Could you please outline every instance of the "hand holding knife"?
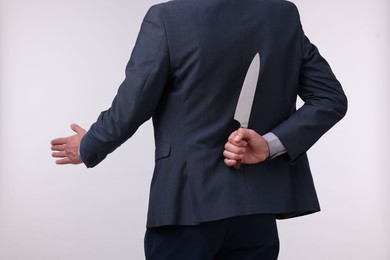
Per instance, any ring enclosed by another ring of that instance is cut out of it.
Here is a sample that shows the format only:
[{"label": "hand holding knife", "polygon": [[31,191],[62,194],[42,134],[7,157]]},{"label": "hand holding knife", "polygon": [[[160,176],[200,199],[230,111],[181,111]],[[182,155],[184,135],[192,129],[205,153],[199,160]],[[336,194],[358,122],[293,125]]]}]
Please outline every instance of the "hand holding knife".
[{"label": "hand holding knife", "polygon": [[[239,98],[236,108],[234,118],[236,120],[240,123],[241,128],[248,128],[248,125],[252,108],[254,98],[256,90],[258,79],[260,71],[260,56],[258,52],[254,57],[250,65],[245,78],[244,81]],[[241,165],[241,161],[239,161],[233,166],[237,169],[239,169]]]}]

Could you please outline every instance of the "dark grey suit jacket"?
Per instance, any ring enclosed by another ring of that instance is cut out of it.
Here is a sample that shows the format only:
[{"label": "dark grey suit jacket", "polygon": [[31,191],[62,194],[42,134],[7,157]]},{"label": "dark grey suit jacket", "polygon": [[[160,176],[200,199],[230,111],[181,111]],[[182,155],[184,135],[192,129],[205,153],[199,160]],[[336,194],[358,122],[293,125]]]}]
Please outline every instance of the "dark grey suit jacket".
[{"label": "dark grey suit jacket", "polygon": [[[146,15],[126,70],[126,78],[120,87],[110,109],[102,113],[82,141],[80,150],[82,158],[87,167],[94,167],[131,136],[143,122],[153,117],[156,148],[155,155],[155,169],[151,185],[147,226],[152,227],[175,224],[190,225],[234,216],[261,213],[273,213],[279,218],[288,218],[320,211],[306,154],[307,150],[346,113],[347,101],[343,91],[327,63],[304,35],[296,7],[291,2],[275,0],[177,0],[153,6]],[[284,155],[256,165],[243,165],[239,171],[224,164],[222,153],[229,134],[239,127],[233,116],[245,74],[253,57],[258,51],[261,56],[261,70],[249,126],[260,134],[272,132],[279,137],[288,152]],[[305,105],[296,111],[297,95],[304,99]]]}]

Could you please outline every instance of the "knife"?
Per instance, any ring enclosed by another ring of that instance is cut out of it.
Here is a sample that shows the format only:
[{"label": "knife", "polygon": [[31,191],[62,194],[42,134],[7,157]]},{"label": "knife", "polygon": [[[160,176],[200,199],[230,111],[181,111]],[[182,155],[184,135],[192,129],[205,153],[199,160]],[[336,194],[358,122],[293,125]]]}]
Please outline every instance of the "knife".
[{"label": "knife", "polygon": [[[238,121],[241,127],[246,128],[248,127],[251,112],[257,85],[260,69],[260,55],[258,52],[254,57],[247,71],[238,101],[235,112],[234,119]],[[241,161],[237,161],[236,165],[234,167],[237,169],[239,169],[241,165]]]}]

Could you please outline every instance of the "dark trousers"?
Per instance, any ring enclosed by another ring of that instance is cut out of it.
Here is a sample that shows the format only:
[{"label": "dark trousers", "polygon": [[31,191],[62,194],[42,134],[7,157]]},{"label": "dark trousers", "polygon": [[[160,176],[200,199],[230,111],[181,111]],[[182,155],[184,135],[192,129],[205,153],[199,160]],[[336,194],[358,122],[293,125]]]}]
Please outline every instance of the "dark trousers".
[{"label": "dark trousers", "polygon": [[147,260],[273,260],[277,259],[279,251],[279,239],[274,215],[249,215],[202,223],[194,226],[170,226],[147,229],[145,236],[145,254]]}]

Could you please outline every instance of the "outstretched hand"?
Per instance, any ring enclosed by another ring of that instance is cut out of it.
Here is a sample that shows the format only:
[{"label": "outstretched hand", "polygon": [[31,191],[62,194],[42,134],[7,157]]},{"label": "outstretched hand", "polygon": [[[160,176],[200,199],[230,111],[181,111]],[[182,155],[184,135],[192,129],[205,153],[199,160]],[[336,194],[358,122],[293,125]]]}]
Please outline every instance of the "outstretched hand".
[{"label": "outstretched hand", "polygon": [[259,163],[266,160],[269,156],[269,149],[267,141],[263,137],[253,130],[244,128],[239,128],[230,135],[226,144],[225,145],[225,150],[222,154],[226,157],[224,161],[226,165],[230,167],[234,166],[238,168],[240,163],[249,164],[254,164]]},{"label": "outstretched hand", "polygon": [[59,158],[55,162],[60,165],[67,164],[79,164],[83,162],[78,154],[81,140],[86,133],[86,130],[82,128],[76,124],[72,124],[71,129],[77,134],[63,138],[52,139],[51,143],[52,157]]}]

